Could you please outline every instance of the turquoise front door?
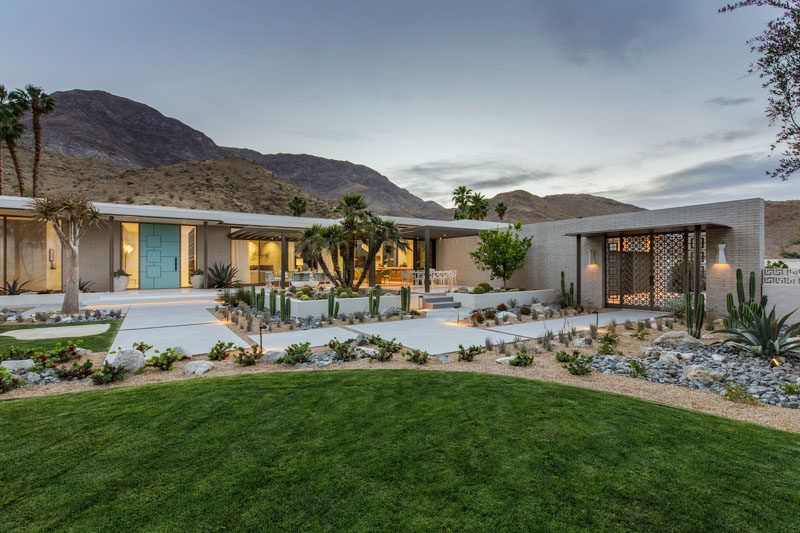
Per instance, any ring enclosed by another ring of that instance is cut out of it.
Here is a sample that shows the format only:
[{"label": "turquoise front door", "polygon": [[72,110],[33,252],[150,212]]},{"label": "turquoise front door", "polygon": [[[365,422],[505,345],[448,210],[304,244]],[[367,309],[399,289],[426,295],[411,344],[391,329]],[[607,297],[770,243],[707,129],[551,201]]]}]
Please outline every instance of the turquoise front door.
[{"label": "turquoise front door", "polygon": [[141,289],[179,288],[180,284],[180,227],[176,225],[156,224],[139,224],[140,242],[140,263],[139,268]]}]

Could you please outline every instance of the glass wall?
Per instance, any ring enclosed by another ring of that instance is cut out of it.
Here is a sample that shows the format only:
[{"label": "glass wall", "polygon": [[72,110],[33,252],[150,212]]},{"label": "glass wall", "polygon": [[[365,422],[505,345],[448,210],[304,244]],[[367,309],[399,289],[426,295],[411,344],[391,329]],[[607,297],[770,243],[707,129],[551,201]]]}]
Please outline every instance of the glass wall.
[{"label": "glass wall", "polygon": [[[231,263],[237,272],[235,280],[246,284],[265,284],[270,271],[276,278],[280,278],[281,266],[281,241],[232,239],[231,244]],[[300,271],[304,265],[308,266],[300,255],[295,252],[296,248],[295,243],[290,241],[287,245],[288,251],[287,272]]]},{"label": "glass wall", "polygon": [[180,283],[182,287],[187,287],[191,285],[190,280],[190,275],[196,268],[196,237],[197,231],[195,226],[181,226],[180,237]]},{"label": "glass wall", "polygon": [[4,281],[11,283],[15,280],[20,284],[25,283],[24,289],[31,291],[61,290],[61,247],[55,231],[50,224],[28,218],[18,217],[3,217],[2,224],[3,249],[5,253],[3,260],[3,269]]},{"label": "glass wall", "polygon": [[131,276],[129,281],[128,288],[139,288],[139,223],[123,223],[121,224],[122,232],[122,269]]}]

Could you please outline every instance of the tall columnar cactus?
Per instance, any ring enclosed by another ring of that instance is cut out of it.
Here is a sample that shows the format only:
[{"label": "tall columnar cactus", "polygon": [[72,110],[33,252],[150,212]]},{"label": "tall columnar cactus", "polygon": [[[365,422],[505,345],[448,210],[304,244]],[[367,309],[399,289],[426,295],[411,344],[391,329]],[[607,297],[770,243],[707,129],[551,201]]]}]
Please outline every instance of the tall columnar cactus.
[{"label": "tall columnar cactus", "polygon": [[568,304],[571,308],[574,304],[574,283],[570,282],[569,295]]},{"label": "tall columnar cactus", "polygon": [[561,277],[560,284],[560,290],[558,296],[559,304],[563,307],[572,307],[574,304],[574,283],[570,282],[569,291],[567,291],[566,286],[565,279],[565,275],[564,271],[561,271],[560,276]]},{"label": "tall columnar cactus", "polygon": [[335,293],[333,288],[331,288],[328,295],[328,316],[331,317],[335,316]]},{"label": "tall columnar cactus", "polygon": [[401,309],[405,312],[410,312],[410,303],[411,291],[410,287],[401,287],[400,291],[401,301]]},{"label": "tall columnar cactus", "polygon": [[270,291],[269,300],[269,309],[270,315],[271,317],[275,315],[276,311],[276,292],[273,290]]},{"label": "tall columnar cactus", "polygon": [[265,307],[265,289],[261,287],[259,294],[259,303],[258,310],[262,312],[264,311]]},{"label": "tall columnar cactus", "polygon": [[735,327],[765,309],[767,305],[767,297],[763,295],[759,303],[755,301],[756,291],[756,277],[755,272],[750,272],[748,294],[745,294],[743,275],[741,269],[737,269],[736,273],[737,283],[737,292],[738,306],[734,304],[734,299],[732,294],[728,293],[726,300],[726,308],[729,316],[723,318],[723,324],[726,329],[730,329]]},{"label": "tall columnar cactus", "polygon": [[281,291],[280,296],[280,320],[283,321],[285,320],[286,310],[286,300],[287,300],[283,291]]},{"label": "tall columnar cactus", "polygon": [[704,321],[705,321],[705,295],[701,294],[698,297],[696,308],[693,309],[692,300],[692,293],[690,292],[685,295],[685,310],[687,329],[687,333],[696,338],[700,338],[702,334]]},{"label": "tall columnar cactus", "polygon": [[337,301],[334,306],[334,312],[333,316],[338,317],[339,315],[339,302]]},{"label": "tall columnar cactus", "polygon": [[286,312],[284,322],[288,323],[290,319],[291,315],[291,299],[287,297],[286,300],[286,306],[285,310]]}]

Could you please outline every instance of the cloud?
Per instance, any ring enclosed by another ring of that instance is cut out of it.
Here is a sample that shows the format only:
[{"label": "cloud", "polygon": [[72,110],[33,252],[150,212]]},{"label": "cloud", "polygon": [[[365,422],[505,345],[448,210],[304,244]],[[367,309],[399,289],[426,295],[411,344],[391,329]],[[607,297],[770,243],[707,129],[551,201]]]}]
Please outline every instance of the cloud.
[{"label": "cloud", "polygon": [[720,144],[748,138],[755,136],[761,132],[762,128],[754,128],[750,129],[744,129],[720,131],[697,136],[678,138],[654,145],[645,151],[644,156],[649,157],[676,149],[685,150],[702,148],[711,145]]},{"label": "cloud", "polygon": [[717,96],[719,97],[712,98],[705,101],[706,104],[719,106],[722,107],[737,106],[749,103],[755,101],[755,98],[749,97],[731,97]]},{"label": "cloud", "polygon": [[642,179],[635,186],[619,187],[598,191],[598,194],[625,201],[629,201],[641,206],[655,208],[671,205],[699,203],[749,197],[791,198],[796,195],[796,188],[782,187],[783,183],[768,179],[766,171],[774,168],[777,161],[766,157],[761,153],[750,153],[706,162],[683,169]]},{"label": "cloud", "polygon": [[533,169],[492,158],[459,161],[453,160],[437,160],[393,169],[391,173],[396,180],[423,197],[433,197],[443,201],[448,200],[453,187],[464,185],[477,190],[488,189],[499,189],[508,190],[522,187],[533,182],[538,182],[556,177],[558,173],[551,169]]},{"label": "cloud", "polygon": [[639,0],[619,0],[612,2],[587,2],[583,0],[560,0],[556,2],[546,2],[536,8],[541,15],[541,29],[553,39],[566,60],[574,64],[583,65],[597,60],[622,64],[631,64],[652,50],[678,38],[692,23],[692,17],[687,15],[689,2],[643,2]]}]

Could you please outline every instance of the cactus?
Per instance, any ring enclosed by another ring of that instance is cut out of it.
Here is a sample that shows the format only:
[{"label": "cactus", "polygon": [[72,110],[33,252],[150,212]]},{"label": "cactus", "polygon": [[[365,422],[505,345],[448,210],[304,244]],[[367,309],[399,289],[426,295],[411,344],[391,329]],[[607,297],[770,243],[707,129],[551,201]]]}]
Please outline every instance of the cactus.
[{"label": "cactus", "polygon": [[287,300],[283,291],[281,291],[280,296],[280,320],[283,321],[285,320],[286,312],[286,300]]},{"label": "cactus", "polygon": [[411,291],[410,287],[401,287],[400,291],[401,301],[401,309],[405,312],[410,312],[410,303]]},{"label": "cactus", "polygon": [[289,322],[291,314],[291,299],[287,297],[286,300],[286,313],[285,322]]},{"label": "cactus", "polygon": [[334,306],[334,315],[332,316],[338,317],[339,315],[339,302],[337,301]]},{"label": "cactus", "polygon": [[729,316],[723,318],[723,324],[726,329],[730,329],[746,320],[747,318],[759,313],[767,306],[767,297],[763,295],[760,302],[755,302],[756,290],[756,279],[755,272],[750,272],[748,294],[745,295],[743,276],[741,269],[736,270],[738,307],[734,303],[733,295],[729,292],[726,298],[726,308]]},{"label": "cactus", "polygon": [[333,316],[335,315],[335,293],[333,288],[331,288],[329,293],[328,296],[328,316],[332,317]]},{"label": "cactus", "polygon": [[574,304],[574,283],[570,281],[569,296],[569,305],[571,308]]},{"label": "cactus", "polygon": [[270,290],[269,301],[269,309],[270,317],[274,316],[276,312],[276,294],[274,290]]},{"label": "cactus", "polygon": [[572,307],[574,304],[574,283],[570,282],[569,290],[568,292],[566,288],[565,277],[564,271],[561,272],[560,290],[558,294],[558,300],[561,307]]},{"label": "cactus", "polygon": [[705,295],[702,294],[698,295],[697,305],[695,309],[693,309],[692,302],[692,293],[690,292],[685,295],[685,308],[687,331],[692,337],[701,338],[703,327],[705,320]]}]

